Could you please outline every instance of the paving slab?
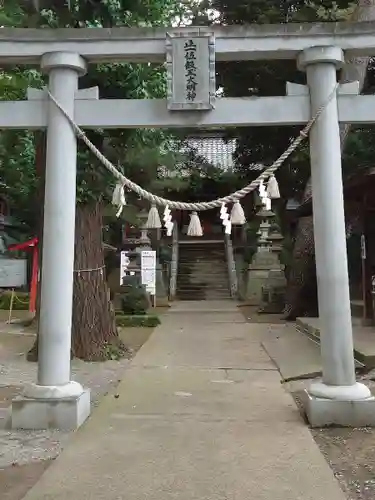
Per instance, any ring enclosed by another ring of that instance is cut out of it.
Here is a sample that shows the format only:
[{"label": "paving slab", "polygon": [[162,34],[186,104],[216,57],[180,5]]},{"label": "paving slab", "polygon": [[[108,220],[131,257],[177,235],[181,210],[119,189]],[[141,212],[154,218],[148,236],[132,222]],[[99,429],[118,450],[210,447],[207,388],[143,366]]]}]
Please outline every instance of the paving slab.
[{"label": "paving slab", "polygon": [[[121,384],[121,396],[112,402],[111,410],[119,419],[131,415],[162,415],[166,416],[181,415],[199,417],[209,416],[214,419],[225,418],[253,421],[287,422],[300,421],[300,414],[295,404],[286,391],[280,389],[280,377],[277,371],[248,370],[199,370],[192,368],[158,368],[146,370],[136,367],[129,370],[126,377]],[[268,411],[276,402],[278,409],[278,414]],[[120,401],[120,397],[125,397],[125,401]]]},{"label": "paving slab", "polygon": [[125,421],[109,419],[100,426],[91,426],[90,422],[76,438],[75,443],[67,448],[33,489],[26,495],[25,500],[194,500],[298,500],[344,500],[344,495],[307,429],[301,424],[294,423],[271,426],[259,423],[256,427],[252,423],[226,421],[218,422],[184,419],[178,421],[152,418],[133,418]]},{"label": "paving slab", "polygon": [[[362,326],[356,323],[356,318],[353,318],[353,333],[354,353],[356,360],[365,365],[369,369],[375,368],[375,326]],[[297,324],[301,329],[309,334],[319,338],[320,334],[320,323],[319,318],[297,318]]]},{"label": "paving slab", "polygon": [[[345,496],[297,410],[291,397],[284,389],[278,372],[260,344],[267,331],[267,326],[234,323],[230,326],[200,324],[195,317],[193,327],[188,320],[190,314],[172,312],[156,330],[137,355],[114,393],[108,394],[84,426],[78,431],[59,457],[26,496],[24,500],[306,500],[344,500]],[[178,330],[170,316],[178,316],[183,330]],[[223,363],[229,365],[224,369],[219,366]]]},{"label": "paving slab", "polygon": [[259,342],[252,342],[249,324],[240,324],[239,328],[234,323],[212,325],[206,330],[203,324],[194,323],[189,325],[187,321],[181,318],[176,322],[172,323],[167,320],[163,323],[164,328],[157,329],[149,340],[139,352],[132,363],[137,366],[187,366],[199,368],[226,368],[249,369],[277,369]]},{"label": "paving slab", "polygon": [[318,344],[302,333],[293,325],[271,325],[262,342],[262,345],[279,370],[284,381],[306,378],[312,378],[320,375],[322,371],[320,348]]}]

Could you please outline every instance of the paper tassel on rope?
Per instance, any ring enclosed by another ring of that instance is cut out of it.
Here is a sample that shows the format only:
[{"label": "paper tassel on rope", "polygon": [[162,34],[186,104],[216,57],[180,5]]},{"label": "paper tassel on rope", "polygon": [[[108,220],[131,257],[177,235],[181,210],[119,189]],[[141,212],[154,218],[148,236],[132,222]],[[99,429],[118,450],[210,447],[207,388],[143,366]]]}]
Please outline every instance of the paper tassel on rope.
[{"label": "paper tassel on rope", "polygon": [[148,214],[148,218],[146,223],[145,228],[150,229],[160,229],[162,226],[158,210],[156,206],[157,205],[152,205]]},{"label": "paper tassel on rope", "polygon": [[164,227],[165,227],[167,232],[167,236],[171,236],[172,235],[173,227],[174,223],[173,225],[172,219],[171,212],[168,206],[168,204],[165,208],[163,216],[164,223]]},{"label": "paper tassel on rope", "polygon": [[246,222],[246,220],[243,208],[240,203],[239,200],[236,200],[233,205],[231,212],[231,214],[230,221],[232,225],[244,225]]},{"label": "paper tassel on rope", "polygon": [[124,186],[122,183],[118,182],[115,187],[113,192],[112,199],[112,205],[116,206],[118,210],[117,209],[116,217],[120,216],[126,203],[125,195],[124,190]]},{"label": "paper tassel on rope", "polygon": [[279,199],[280,195],[278,183],[276,177],[272,174],[269,178],[267,185],[267,193],[270,199]]},{"label": "paper tassel on rope", "polygon": [[228,213],[226,205],[223,203],[221,207],[220,214],[220,218],[222,219],[222,223],[226,234],[231,234],[231,226],[230,217]]},{"label": "paper tassel on rope", "polygon": [[198,237],[203,236],[203,232],[200,220],[197,212],[193,210],[190,217],[190,221],[187,232],[187,235],[190,236]]},{"label": "paper tassel on rope", "polygon": [[259,191],[259,197],[260,197],[262,201],[262,199],[267,196],[267,191],[263,180],[261,180],[258,187]]},{"label": "paper tassel on rope", "polygon": [[226,203],[222,203],[220,211],[220,217],[223,221],[226,217],[227,213],[227,208],[225,204]]}]

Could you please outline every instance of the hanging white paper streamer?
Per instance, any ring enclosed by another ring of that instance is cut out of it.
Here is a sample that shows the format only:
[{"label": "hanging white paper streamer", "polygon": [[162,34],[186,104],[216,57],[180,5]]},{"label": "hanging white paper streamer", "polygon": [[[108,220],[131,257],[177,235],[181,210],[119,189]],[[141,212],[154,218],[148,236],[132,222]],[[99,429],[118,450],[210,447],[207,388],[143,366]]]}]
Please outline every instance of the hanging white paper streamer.
[{"label": "hanging white paper streamer", "polygon": [[172,235],[173,227],[174,223],[173,225],[172,219],[171,212],[168,206],[168,204],[165,208],[163,216],[164,224],[165,229],[166,227],[167,232],[167,236],[171,236]]}]

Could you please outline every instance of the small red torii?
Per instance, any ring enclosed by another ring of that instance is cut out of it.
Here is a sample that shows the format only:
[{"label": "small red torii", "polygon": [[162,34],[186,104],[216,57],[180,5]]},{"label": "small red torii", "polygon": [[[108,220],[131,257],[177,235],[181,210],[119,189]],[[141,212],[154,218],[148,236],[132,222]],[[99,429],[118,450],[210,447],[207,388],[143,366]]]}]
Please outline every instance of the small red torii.
[{"label": "small red torii", "polygon": [[38,254],[38,238],[36,237],[32,239],[25,242],[8,246],[8,251],[26,251],[33,248],[32,271],[32,275],[30,291],[29,312],[35,314],[36,310],[36,302],[38,282],[38,273],[39,269]]}]

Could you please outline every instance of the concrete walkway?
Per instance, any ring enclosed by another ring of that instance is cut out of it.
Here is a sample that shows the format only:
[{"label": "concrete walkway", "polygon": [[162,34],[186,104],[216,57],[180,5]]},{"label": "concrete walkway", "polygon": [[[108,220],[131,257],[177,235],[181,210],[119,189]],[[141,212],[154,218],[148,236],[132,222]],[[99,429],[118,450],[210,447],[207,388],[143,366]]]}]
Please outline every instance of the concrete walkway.
[{"label": "concrete walkway", "polygon": [[88,421],[71,440],[68,446],[24,499],[29,500],[300,500],[344,500],[344,495],[297,410],[292,398],[283,389],[278,372],[260,343],[268,328],[265,324],[247,325],[233,302],[228,302],[177,303],[163,318],[163,322],[136,356],[116,392],[107,396]]}]

